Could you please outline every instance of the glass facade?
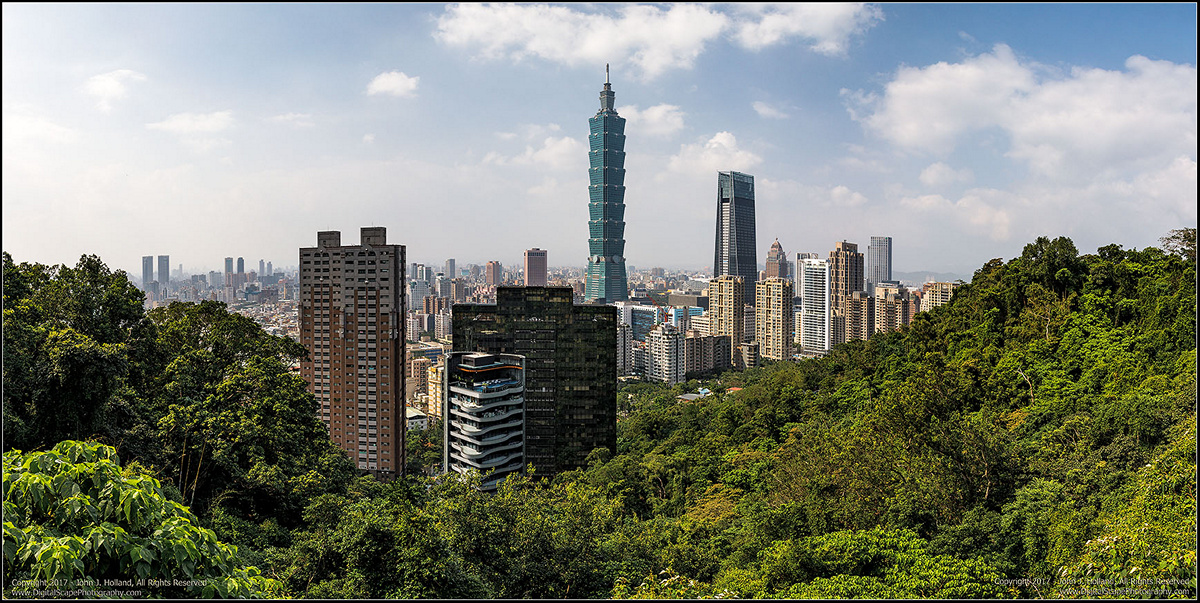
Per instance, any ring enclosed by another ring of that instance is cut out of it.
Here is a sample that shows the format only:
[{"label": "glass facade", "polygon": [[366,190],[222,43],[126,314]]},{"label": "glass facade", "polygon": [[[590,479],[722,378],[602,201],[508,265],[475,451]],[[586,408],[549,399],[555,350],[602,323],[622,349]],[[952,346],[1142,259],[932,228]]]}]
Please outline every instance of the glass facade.
[{"label": "glass facade", "polygon": [[758,279],[754,194],[754,176],[731,171],[718,173],[717,223],[713,270],[714,278],[725,275],[740,276],[745,284],[754,284]]},{"label": "glass facade", "polygon": [[525,462],[533,464],[537,475],[551,476],[563,471],[585,466],[585,459],[594,448],[605,447],[616,453],[617,312],[614,306],[573,304],[573,290],[569,287],[501,287],[497,288],[497,304],[456,304],[453,308],[453,350],[500,354],[516,354],[525,357]]},{"label": "glass facade", "polygon": [[892,238],[884,236],[871,236],[867,260],[868,264],[867,285],[868,292],[874,294],[874,286],[886,282],[892,281]]},{"label": "glass facade", "polygon": [[628,299],[627,275],[624,254],[624,199],[625,119],[620,117],[614,109],[615,95],[607,81],[600,95],[601,108],[589,121],[589,261],[586,279],[585,300],[590,302],[609,303]]}]

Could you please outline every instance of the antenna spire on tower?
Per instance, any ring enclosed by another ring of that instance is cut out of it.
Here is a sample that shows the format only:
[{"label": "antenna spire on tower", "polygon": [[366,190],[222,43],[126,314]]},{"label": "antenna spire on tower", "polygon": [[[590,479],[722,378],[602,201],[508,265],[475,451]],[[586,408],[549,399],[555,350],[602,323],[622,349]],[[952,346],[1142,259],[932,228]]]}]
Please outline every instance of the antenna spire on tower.
[{"label": "antenna spire on tower", "polygon": [[610,84],[609,75],[609,65],[610,64],[606,63],[606,84]]}]

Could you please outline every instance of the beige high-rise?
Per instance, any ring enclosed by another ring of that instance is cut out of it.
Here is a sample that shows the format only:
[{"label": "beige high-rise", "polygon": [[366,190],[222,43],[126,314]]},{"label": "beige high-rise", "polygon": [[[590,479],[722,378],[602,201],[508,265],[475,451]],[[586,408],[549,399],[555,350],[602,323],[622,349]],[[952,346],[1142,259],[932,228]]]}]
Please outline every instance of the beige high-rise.
[{"label": "beige high-rise", "polygon": [[[709,330],[710,335],[723,335],[731,337],[731,354],[735,354],[738,345],[743,341],[745,324],[745,281],[741,276],[724,275],[709,281],[709,315],[710,319]],[[731,358],[736,364],[737,358]]]},{"label": "beige high-rise", "polygon": [[791,359],[793,350],[794,312],[794,289],[791,281],[780,277],[772,277],[756,284],[755,325],[757,341],[759,345],[759,353],[762,358],[781,360]]},{"label": "beige high-rise", "polygon": [[844,241],[835,243],[835,249],[829,253],[830,277],[830,304],[833,311],[831,322],[831,345],[843,343],[850,338],[851,325],[847,324],[847,302],[853,293],[864,289],[864,257],[858,250],[857,244]]}]

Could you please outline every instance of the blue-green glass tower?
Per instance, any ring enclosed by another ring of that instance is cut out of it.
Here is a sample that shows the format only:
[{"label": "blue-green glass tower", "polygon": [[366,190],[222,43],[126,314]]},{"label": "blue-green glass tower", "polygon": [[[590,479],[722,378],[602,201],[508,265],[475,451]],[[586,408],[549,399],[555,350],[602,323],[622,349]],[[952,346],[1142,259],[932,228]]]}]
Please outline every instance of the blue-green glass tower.
[{"label": "blue-green glass tower", "polygon": [[606,81],[600,96],[601,108],[589,121],[589,260],[584,301],[605,304],[628,299],[627,279],[624,254],[624,199],[625,119],[620,117],[614,109],[615,95],[608,80],[608,68],[606,64]]}]

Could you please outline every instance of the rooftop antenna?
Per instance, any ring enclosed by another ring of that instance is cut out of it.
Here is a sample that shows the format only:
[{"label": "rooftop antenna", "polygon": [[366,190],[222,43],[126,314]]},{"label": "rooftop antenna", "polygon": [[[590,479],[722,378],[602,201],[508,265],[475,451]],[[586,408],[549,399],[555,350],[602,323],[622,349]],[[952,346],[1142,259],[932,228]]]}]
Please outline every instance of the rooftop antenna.
[{"label": "rooftop antenna", "polygon": [[609,65],[610,64],[606,63],[606,84],[610,84],[609,77]]}]

